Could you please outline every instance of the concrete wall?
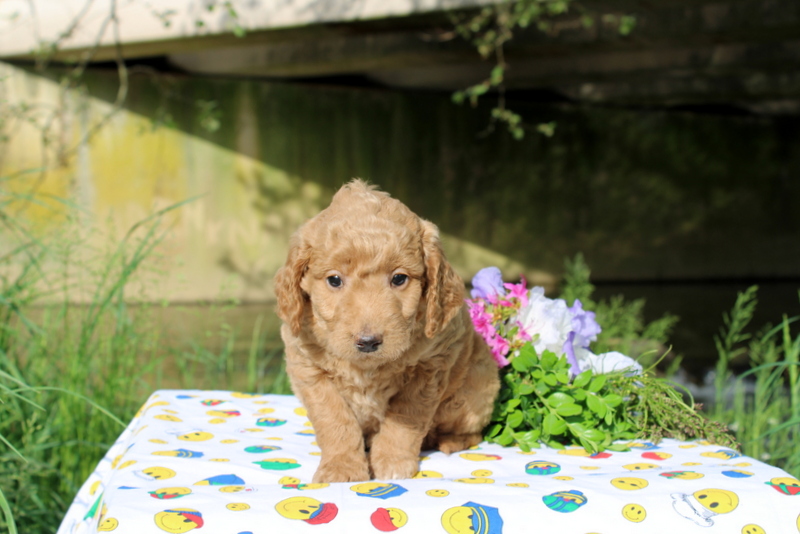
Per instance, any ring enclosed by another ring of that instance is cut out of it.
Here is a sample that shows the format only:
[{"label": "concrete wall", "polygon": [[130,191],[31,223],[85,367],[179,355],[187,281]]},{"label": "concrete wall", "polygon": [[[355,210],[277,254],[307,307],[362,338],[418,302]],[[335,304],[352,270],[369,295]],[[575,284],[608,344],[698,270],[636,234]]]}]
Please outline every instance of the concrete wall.
[{"label": "concrete wall", "polygon": [[[119,237],[134,223],[159,208],[199,194],[199,198],[169,215],[171,233],[158,250],[169,273],[160,295],[185,301],[233,296],[255,301],[271,297],[270,279],[285,257],[288,238],[300,223],[325,206],[335,189],[355,175],[371,180],[441,227],[448,253],[466,278],[485,265],[500,264],[511,280],[524,270],[535,282],[553,285],[562,271],[564,258],[582,250],[597,280],[771,277],[796,278],[800,273],[800,136],[799,121],[523,104],[514,104],[530,123],[557,121],[556,135],[550,138],[531,132],[519,143],[501,131],[487,134],[488,109],[454,106],[446,94],[404,92],[197,78],[175,78],[157,83],[145,76],[133,76],[127,105],[87,144],[79,144],[82,133],[108,109],[116,94],[115,73],[91,72],[87,79],[88,97],[68,96],[57,138],[78,148],[59,163],[52,155],[45,161],[46,173],[25,174],[3,184],[3,188],[69,197],[91,215],[78,217],[83,227],[97,226]],[[43,165],[38,131],[21,123],[5,122],[9,140],[0,145],[0,176]],[[2,101],[58,103],[58,85],[47,77],[3,64]],[[64,218],[41,206],[17,204],[14,212],[43,228],[66,225]],[[212,132],[202,129],[197,101],[216,101],[220,128]],[[166,117],[174,126],[158,125]]]}]

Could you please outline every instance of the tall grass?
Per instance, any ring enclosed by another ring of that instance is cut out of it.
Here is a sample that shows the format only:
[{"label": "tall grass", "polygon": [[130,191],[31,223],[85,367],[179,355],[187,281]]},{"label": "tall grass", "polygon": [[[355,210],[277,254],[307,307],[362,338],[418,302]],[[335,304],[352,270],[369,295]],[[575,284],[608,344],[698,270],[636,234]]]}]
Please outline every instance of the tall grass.
[{"label": "tall grass", "polygon": [[[173,372],[177,368],[181,387],[226,388],[235,383],[231,376],[242,371],[232,366],[235,329],[225,324],[211,335],[222,339],[217,353],[198,343],[166,350],[150,304],[130,305],[139,297],[126,294],[133,280],[140,281],[146,261],[164,237],[163,216],[180,205],[172,206],[133,226],[120,243],[105,250],[97,249],[78,232],[40,237],[10,216],[5,208],[19,197],[0,199],[0,223],[3,227],[6,250],[0,252],[0,470],[0,532],[54,533],[77,490],[149,394],[164,382],[175,383]],[[251,391],[289,392],[284,374],[277,372],[280,351],[267,349],[270,333],[259,328],[253,332],[245,381]],[[77,294],[88,295],[86,304],[75,304],[71,297]],[[261,380],[268,368],[274,375],[268,380]]]},{"label": "tall grass", "polygon": [[[757,303],[757,287],[753,286],[739,294],[730,313],[724,317],[724,326],[715,340],[719,357],[715,376],[716,400],[710,412],[711,417],[728,425],[740,444],[743,453],[782,468],[800,479],[800,381],[797,376],[800,363],[800,334],[792,335],[792,327],[800,318],[784,316],[777,326],[765,326],[754,335],[746,332]],[[743,356],[747,358],[750,368],[737,376],[732,373],[730,366],[732,359]]]}]

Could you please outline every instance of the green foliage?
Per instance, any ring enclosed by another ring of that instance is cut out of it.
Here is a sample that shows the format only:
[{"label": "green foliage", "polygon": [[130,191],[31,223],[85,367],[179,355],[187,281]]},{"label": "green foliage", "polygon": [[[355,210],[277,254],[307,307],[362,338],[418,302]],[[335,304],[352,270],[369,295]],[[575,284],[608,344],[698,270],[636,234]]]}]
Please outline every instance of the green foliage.
[{"label": "green foliage", "polygon": [[[23,199],[0,189],[0,223],[4,231],[4,250],[0,251],[0,532],[54,533],[75,493],[150,393],[165,383],[173,387],[226,388],[240,383],[253,391],[289,392],[285,374],[278,364],[282,352],[267,347],[276,345],[258,321],[249,347],[247,369],[242,371],[231,364],[237,331],[224,325],[211,331],[205,342],[166,351],[157,320],[158,307],[140,301],[146,298],[146,278],[154,273],[146,262],[164,235],[163,222],[171,207],[132,227],[123,241],[106,251],[76,231],[39,236],[8,214],[11,201],[40,202],[35,198]],[[88,295],[87,304],[77,304],[69,298],[77,294]],[[268,373],[273,375],[272,381],[261,379]],[[139,294],[131,295],[133,281]],[[218,344],[217,352],[208,347]]]},{"label": "green foliage", "polygon": [[[506,107],[504,95],[505,89],[505,75],[510,66],[505,60],[504,45],[511,40],[517,32],[533,27],[548,34],[556,31],[556,17],[566,14],[571,8],[581,13],[581,24],[587,28],[594,24],[594,16],[587,12],[576,0],[504,0],[465,15],[453,15],[452,20],[456,33],[472,44],[483,59],[493,58],[494,64],[487,78],[476,84],[453,93],[452,100],[459,105],[468,100],[473,107],[481,96],[493,91],[498,93],[498,104],[491,111],[491,128],[497,123],[504,124],[511,135],[518,140],[524,139],[526,127],[520,115]],[[633,31],[636,21],[635,16],[606,13],[601,18],[607,26],[617,27],[620,35],[626,36]],[[555,133],[555,122],[536,124],[535,131],[551,138]]]},{"label": "green foliage", "polygon": [[612,441],[623,439],[633,439],[637,433],[622,403],[621,390],[614,386],[617,381],[624,381],[623,375],[601,375],[593,377],[591,371],[586,371],[571,380],[569,362],[548,351],[539,356],[529,343],[511,361],[511,365],[503,370],[503,383],[491,424],[486,433],[486,439],[506,446],[517,444],[526,452],[542,443],[554,448],[563,448],[565,444],[580,444],[589,452],[598,452],[608,448],[619,449]]},{"label": "green foliage", "polygon": [[723,425],[710,420],[698,413],[694,407],[687,405],[671,383],[650,373],[639,376],[627,376],[622,372],[594,375],[588,369],[571,380],[567,359],[546,351],[539,356],[528,343],[502,372],[502,385],[491,423],[486,432],[486,439],[506,446],[515,444],[527,451],[543,443],[553,448],[562,448],[566,445],[580,445],[593,454],[605,450],[628,450],[625,440],[642,439],[657,442],[665,436],[683,440],[702,438],[723,446],[734,447],[735,443]]},{"label": "green foliage", "polygon": [[[717,390],[715,404],[711,411],[713,418],[729,426],[742,446],[743,453],[784,469],[796,477],[800,477],[800,383],[798,376],[800,365],[800,336],[795,329],[800,317],[784,317],[778,326],[767,325],[753,336],[745,331],[752,318],[757,302],[757,288],[753,286],[738,294],[732,310],[724,318],[725,326],[716,339],[719,358],[715,383]],[[730,368],[732,358],[743,356],[749,359],[750,369],[735,377]]]}]

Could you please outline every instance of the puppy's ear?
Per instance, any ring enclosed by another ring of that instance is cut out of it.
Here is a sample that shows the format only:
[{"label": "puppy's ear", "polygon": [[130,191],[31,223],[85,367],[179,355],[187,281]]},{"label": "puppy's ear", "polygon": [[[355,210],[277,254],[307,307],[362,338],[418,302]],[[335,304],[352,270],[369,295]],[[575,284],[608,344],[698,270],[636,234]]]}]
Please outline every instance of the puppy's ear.
[{"label": "puppy's ear", "polygon": [[305,306],[308,301],[308,295],[301,289],[301,282],[309,264],[311,247],[302,240],[299,233],[292,237],[289,253],[285,265],[278,270],[274,278],[274,287],[277,299],[277,314],[290,328],[294,335],[298,335],[301,329]]},{"label": "puppy's ear", "polygon": [[426,288],[425,292],[426,304],[426,315],[425,334],[430,339],[443,330],[450,321],[464,305],[464,285],[463,281],[446,260],[442,248],[437,227],[428,221],[423,221],[423,249],[426,274]]}]

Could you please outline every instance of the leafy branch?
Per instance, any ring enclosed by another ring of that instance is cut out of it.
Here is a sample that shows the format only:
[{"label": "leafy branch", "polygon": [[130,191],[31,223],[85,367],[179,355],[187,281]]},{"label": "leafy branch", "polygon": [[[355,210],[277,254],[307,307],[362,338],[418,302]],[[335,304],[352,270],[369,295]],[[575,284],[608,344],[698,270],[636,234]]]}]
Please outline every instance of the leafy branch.
[{"label": "leafy branch", "polygon": [[[479,98],[491,92],[497,92],[497,104],[491,111],[490,132],[497,123],[504,124],[514,138],[520,140],[524,137],[526,127],[520,115],[507,107],[505,98],[506,88],[505,82],[510,66],[506,59],[505,46],[519,32],[532,27],[550,35],[555,35],[563,29],[575,27],[576,21],[558,21],[558,17],[567,14],[571,8],[580,14],[576,24],[589,29],[594,23],[594,18],[575,0],[506,0],[480,9],[477,13],[450,15],[456,34],[472,44],[484,60],[492,59],[494,64],[488,77],[478,83],[453,93],[452,99],[457,105],[468,101],[473,107],[477,105]],[[636,19],[632,16],[607,13],[602,16],[602,22],[617,27],[620,35],[628,35],[634,28]],[[536,131],[548,137],[554,136],[556,126],[554,122],[536,124]]]}]

